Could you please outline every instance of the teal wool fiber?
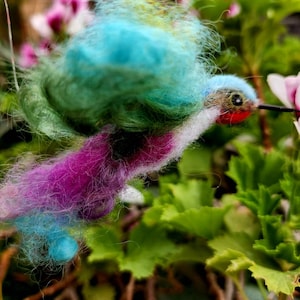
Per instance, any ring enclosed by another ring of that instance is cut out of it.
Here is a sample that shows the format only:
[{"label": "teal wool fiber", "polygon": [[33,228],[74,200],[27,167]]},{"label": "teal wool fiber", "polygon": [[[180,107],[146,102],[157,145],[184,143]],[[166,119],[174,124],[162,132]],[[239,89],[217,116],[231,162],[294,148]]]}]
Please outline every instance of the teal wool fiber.
[{"label": "teal wool fiber", "polygon": [[75,134],[91,135],[97,132],[106,124],[114,124],[125,131],[163,133],[180,124],[192,113],[202,108],[204,99],[201,91],[205,89],[206,82],[210,76],[212,65],[207,57],[208,50],[215,46],[217,42],[212,42],[216,36],[193,16],[189,15],[182,7],[169,5],[154,1],[127,0],[98,1],[95,21],[88,28],[72,39],[51,57],[42,61],[36,69],[28,74],[20,94],[21,105],[26,119],[36,130],[54,138],[58,138]]},{"label": "teal wool fiber", "polygon": [[21,250],[28,262],[35,266],[48,264],[49,269],[56,267],[62,266],[69,261],[74,258],[74,257],[78,251],[79,247],[75,239],[68,234],[65,227],[63,226],[70,225],[70,220],[64,220],[58,215],[47,214],[46,212],[37,210],[25,216],[19,217],[15,219],[14,224],[22,235]]},{"label": "teal wool fiber", "polygon": [[228,74],[224,75],[220,75],[214,76],[208,80],[207,86],[204,92],[205,97],[206,96],[215,92],[222,89],[243,91],[244,95],[250,100],[254,102],[257,102],[257,96],[254,89],[243,79],[231,74]]}]

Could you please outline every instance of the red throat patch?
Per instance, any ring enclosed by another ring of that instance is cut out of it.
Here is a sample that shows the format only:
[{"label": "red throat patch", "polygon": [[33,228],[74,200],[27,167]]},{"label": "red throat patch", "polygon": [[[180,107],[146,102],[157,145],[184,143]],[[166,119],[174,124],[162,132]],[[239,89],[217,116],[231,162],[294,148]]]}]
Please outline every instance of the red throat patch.
[{"label": "red throat patch", "polygon": [[251,111],[238,111],[236,112],[229,113],[229,112],[221,114],[216,121],[219,124],[237,124],[242,122],[251,115]]}]

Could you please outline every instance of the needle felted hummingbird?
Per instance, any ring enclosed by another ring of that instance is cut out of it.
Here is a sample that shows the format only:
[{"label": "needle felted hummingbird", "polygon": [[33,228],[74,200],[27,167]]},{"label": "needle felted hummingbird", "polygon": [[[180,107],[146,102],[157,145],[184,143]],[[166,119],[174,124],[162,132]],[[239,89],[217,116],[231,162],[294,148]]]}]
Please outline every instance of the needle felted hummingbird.
[{"label": "needle felted hummingbird", "polygon": [[83,136],[87,139],[79,150],[65,153],[39,164],[16,166],[7,174],[0,191],[0,220],[10,222],[17,227],[23,238],[22,249],[32,263],[62,265],[71,260],[79,250],[76,240],[68,230],[83,221],[87,222],[101,218],[111,211],[120,192],[126,187],[126,183],[133,178],[160,169],[171,161],[179,158],[186,147],[194,141],[208,128],[215,123],[228,124],[239,123],[249,116],[257,105],[256,94],[252,87],[243,80],[233,75],[212,75],[213,66],[207,55],[208,51],[216,46],[214,33],[180,6],[152,0],[98,1],[95,21],[80,34],[71,39],[51,57],[44,59],[35,70],[30,71],[21,88],[19,97],[23,115],[33,129],[55,139]]}]

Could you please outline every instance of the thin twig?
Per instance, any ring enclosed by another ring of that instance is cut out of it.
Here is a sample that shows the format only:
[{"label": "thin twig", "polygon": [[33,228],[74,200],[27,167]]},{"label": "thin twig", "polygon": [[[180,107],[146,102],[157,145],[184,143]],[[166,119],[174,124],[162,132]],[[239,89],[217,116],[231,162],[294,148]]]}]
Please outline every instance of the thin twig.
[{"label": "thin twig", "polygon": [[63,279],[54,284],[43,289],[37,293],[26,298],[23,300],[37,300],[44,299],[45,296],[49,296],[53,295],[58,292],[58,291],[63,289],[70,285],[76,279],[78,272],[77,270],[69,274]]},{"label": "thin twig", "polygon": [[184,289],[183,283],[182,285],[176,278],[174,273],[174,269],[173,268],[169,268],[168,270],[168,274],[167,279],[168,277],[168,281],[172,286],[172,291],[179,292],[179,293],[183,291]]},{"label": "thin twig", "polygon": [[[271,133],[267,120],[267,114],[265,110],[259,110],[259,118],[260,126],[262,134],[263,144],[265,151],[268,152],[272,149]],[[257,75],[253,75],[253,81],[258,97],[263,104],[264,102],[264,97],[261,76]]]},{"label": "thin twig", "polygon": [[245,280],[245,275],[244,271],[241,271],[239,275],[239,281],[238,279],[239,284],[238,286],[239,288],[237,292],[236,298],[238,299],[236,300],[243,300],[248,299],[244,297],[247,297],[244,292],[245,288],[244,290]]},{"label": "thin twig", "polygon": [[219,300],[226,300],[225,297],[224,291],[219,285],[217,282],[217,280],[216,275],[212,272],[208,270],[207,273],[207,278],[210,285],[210,290],[213,295],[215,295],[216,298],[214,299]]},{"label": "thin twig", "polygon": [[233,299],[234,291],[235,291],[234,284],[231,278],[227,276],[225,279],[225,299],[227,300],[231,300]]},{"label": "thin twig", "polygon": [[11,56],[11,61],[13,73],[14,78],[14,82],[16,91],[19,91],[19,87],[17,79],[16,70],[15,57],[14,53],[13,40],[11,23],[10,16],[9,7],[7,1],[8,0],[3,0],[4,2],[6,12],[8,31],[9,41]]},{"label": "thin twig", "polygon": [[0,300],[4,299],[3,298],[2,288],[4,279],[5,279],[8,269],[10,265],[11,258],[17,253],[17,248],[15,247],[9,247],[1,254],[0,261]]},{"label": "thin twig", "polygon": [[125,294],[125,296],[124,300],[132,300],[134,295],[135,285],[135,279],[133,275],[131,275],[129,282],[126,287]]},{"label": "thin twig", "polygon": [[79,300],[79,296],[77,294],[75,289],[73,288],[75,287],[69,287],[67,288],[58,296],[53,300],[62,300],[66,299],[71,300]]},{"label": "thin twig", "polygon": [[155,292],[155,288],[156,278],[154,274],[153,276],[149,277],[147,281],[146,288],[146,299],[149,300],[156,300]]}]

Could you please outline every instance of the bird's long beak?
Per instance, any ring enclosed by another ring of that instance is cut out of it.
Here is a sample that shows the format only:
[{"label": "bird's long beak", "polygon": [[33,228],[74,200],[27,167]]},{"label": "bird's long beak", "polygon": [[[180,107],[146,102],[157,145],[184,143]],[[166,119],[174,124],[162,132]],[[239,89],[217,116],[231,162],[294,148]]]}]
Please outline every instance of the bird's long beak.
[{"label": "bird's long beak", "polygon": [[300,110],[294,109],[296,108],[289,108],[284,106],[280,106],[267,104],[260,104],[255,107],[258,109],[262,109],[274,111],[283,112],[291,112],[300,113]]}]

